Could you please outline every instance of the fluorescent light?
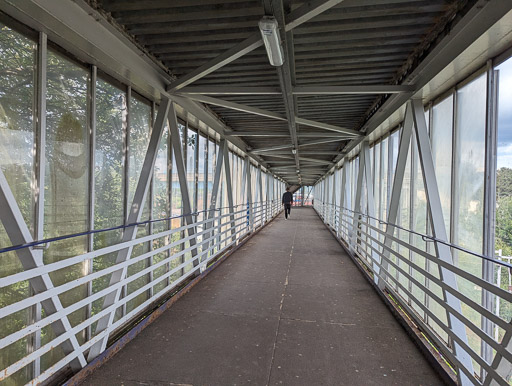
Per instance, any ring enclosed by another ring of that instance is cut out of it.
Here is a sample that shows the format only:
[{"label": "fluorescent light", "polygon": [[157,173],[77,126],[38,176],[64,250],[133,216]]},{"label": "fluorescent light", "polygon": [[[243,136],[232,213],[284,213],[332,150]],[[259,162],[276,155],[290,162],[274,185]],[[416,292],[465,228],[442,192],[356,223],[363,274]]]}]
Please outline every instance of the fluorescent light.
[{"label": "fluorescent light", "polygon": [[280,40],[277,20],[273,17],[265,16],[259,21],[259,26],[263,41],[266,49],[270,64],[273,66],[282,66],[284,62],[284,56],[283,51]]}]

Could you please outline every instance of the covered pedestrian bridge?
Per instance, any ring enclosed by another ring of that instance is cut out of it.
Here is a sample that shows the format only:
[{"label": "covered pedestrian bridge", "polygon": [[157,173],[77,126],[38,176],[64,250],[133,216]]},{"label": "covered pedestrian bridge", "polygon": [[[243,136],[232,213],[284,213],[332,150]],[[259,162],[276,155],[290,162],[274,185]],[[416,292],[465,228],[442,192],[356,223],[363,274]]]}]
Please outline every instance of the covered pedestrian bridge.
[{"label": "covered pedestrian bridge", "polygon": [[[0,0],[0,385],[48,384],[131,385],[147,384],[364,385],[510,385],[512,375],[512,0],[227,0]],[[290,220],[283,219],[281,197],[287,187],[295,194]]]}]

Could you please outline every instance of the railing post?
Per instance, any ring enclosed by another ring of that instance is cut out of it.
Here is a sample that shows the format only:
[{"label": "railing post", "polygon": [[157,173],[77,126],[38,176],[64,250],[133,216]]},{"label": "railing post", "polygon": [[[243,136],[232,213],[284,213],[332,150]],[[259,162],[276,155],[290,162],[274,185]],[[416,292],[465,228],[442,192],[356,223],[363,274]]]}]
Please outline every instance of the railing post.
[{"label": "railing post", "polygon": [[227,145],[223,147],[224,153],[224,170],[228,201],[230,225],[232,238],[231,240],[234,241],[236,236],[235,222],[233,196],[231,176],[231,170],[229,158],[229,150]]},{"label": "railing post", "polygon": [[354,212],[352,224],[352,230],[350,240],[351,240],[350,245],[352,252],[357,252],[357,237],[360,220],[361,206],[362,183],[364,172],[364,164],[365,162],[364,157],[365,155],[362,149],[359,154],[359,167],[357,179],[356,190],[354,205]]},{"label": "railing post", "polygon": [[340,201],[339,205],[340,209],[339,220],[338,229],[339,237],[342,237],[342,232],[343,226],[342,228],[344,214],[345,202],[346,185],[347,173],[347,169],[348,169],[347,165],[348,161],[345,161],[342,168],[342,181],[340,189],[341,189],[340,194]]}]

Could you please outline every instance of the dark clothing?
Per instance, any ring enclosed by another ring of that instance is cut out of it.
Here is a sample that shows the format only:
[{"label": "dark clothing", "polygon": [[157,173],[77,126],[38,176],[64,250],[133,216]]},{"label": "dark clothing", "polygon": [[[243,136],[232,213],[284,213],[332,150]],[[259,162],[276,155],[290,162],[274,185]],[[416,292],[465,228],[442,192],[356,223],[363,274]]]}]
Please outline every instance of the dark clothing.
[{"label": "dark clothing", "polygon": [[285,205],[284,203],[285,209],[285,218],[288,218],[289,214],[290,216],[291,208],[291,203],[286,203]]},{"label": "dark clothing", "polygon": [[285,218],[289,218],[288,217],[291,211],[291,206],[293,199],[293,194],[287,191],[287,192],[284,193],[282,197],[282,203],[284,204],[285,208]]},{"label": "dark clothing", "polygon": [[287,192],[284,193],[282,197],[282,202],[283,204],[287,204],[287,203],[291,204],[293,200],[293,196],[292,193],[291,193],[287,191]]}]

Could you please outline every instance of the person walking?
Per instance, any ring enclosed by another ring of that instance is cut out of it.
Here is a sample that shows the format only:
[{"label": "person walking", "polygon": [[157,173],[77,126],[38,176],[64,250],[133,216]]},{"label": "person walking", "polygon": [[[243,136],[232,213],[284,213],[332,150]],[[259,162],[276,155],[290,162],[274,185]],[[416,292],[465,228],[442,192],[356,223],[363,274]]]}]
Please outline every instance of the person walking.
[{"label": "person walking", "polygon": [[284,205],[285,209],[285,219],[289,219],[288,218],[290,215],[292,202],[293,200],[293,196],[291,192],[289,191],[290,189],[291,188],[287,187],[285,192],[282,197],[282,204]]}]

